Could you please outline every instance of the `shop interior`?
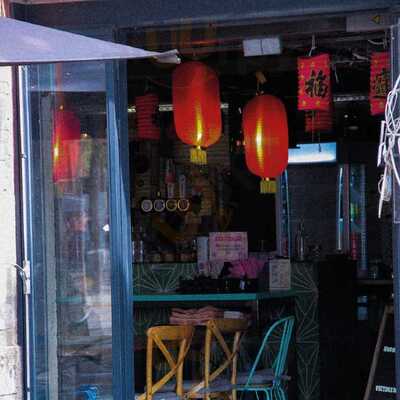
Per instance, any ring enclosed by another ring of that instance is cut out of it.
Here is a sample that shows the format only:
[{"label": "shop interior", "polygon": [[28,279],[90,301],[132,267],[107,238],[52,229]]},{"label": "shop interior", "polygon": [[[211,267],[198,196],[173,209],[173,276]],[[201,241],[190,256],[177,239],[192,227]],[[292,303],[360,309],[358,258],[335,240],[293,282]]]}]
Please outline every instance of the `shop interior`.
[{"label": "shop interior", "polygon": [[[121,31],[125,44],[162,52],[177,47],[182,61],[178,66],[149,60],[127,61],[128,120],[132,262],[134,332],[134,380],[136,394],[155,386],[157,390],[192,392],[189,397],[210,398],[211,383],[219,385],[213,393],[216,398],[232,395],[253,397],[245,383],[258,351],[262,351],[260,390],[267,398],[308,400],[359,399],[366,393],[382,316],[392,297],[391,208],[386,202],[378,220],[380,170],[376,165],[381,114],[371,115],[371,102],[379,109],[389,85],[387,69],[382,67],[374,78],[379,84],[379,97],[370,96],[372,56],[390,52],[386,30],[352,29],[340,16],[278,23],[229,26],[188,26]],[[35,355],[40,391],[60,394],[61,399],[112,398],[116,344],[114,325],[116,314],[122,314],[114,298],[121,286],[112,251],[110,219],[110,141],[113,137],[106,62],[30,66],[26,88],[31,104],[33,168],[43,186],[33,185],[39,206],[33,210],[45,246],[38,245],[38,254],[44,261],[36,271],[34,291],[47,299],[36,303],[37,349]],[[308,81],[313,95],[329,106],[323,117],[317,110],[299,110],[302,61],[323,57],[325,73],[318,70]],[[173,324],[183,342],[178,361],[150,349],[153,327]],[[192,122],[209,141],[200,149],[179,125]],[[264,98],[272,108],[261,108],[266,117],[255,125],[251,104]],[[169,368],[177,374],[176,381],[186,380],[183,389],[168,379],[155,383]],[[252,143],[267,145],[268,153],[250,153]],[[202,81],[208,91],[178,82],[185,75],[191,85]],[[225,329],[226,342],[210,341]],[[262,160],[269,170],[260,172],[254,160]],[[193,111],[202,108],[208,111],[193,119]],[[226,325],[211,325],[218,320],[230,320]],[[218,374],[204,377],[220,366]],[[278,128],[268,128],[269,118]]]},{"label": "shop interior", "polygon": [[[218,141],[207,148],[207,163],[200,165],[190,162],[190,146],[182,142],[175,128],[176,118],[184,117],[174,115],[173,74],[177,66],[158,64],[149,60],[128,62],[128,103],[134,293],[135,331],[135,379],[137,392],[144,389],[145,333],[148,327],[190,318],[182,309],[198,310],[193,318],[199,318],[204,306],[215,307],[212,312],[235,311],[251,318],[251,327],[244,340],[238,363],[240,371],[250,367],[265,329],[274,321],[288,313],[296,316],[295,334],[290,346],[288,362],[294,378],[287,384],[289,398],[312,399],[361,398],[365,393],[379,327],[385,305],[390,301],[392,291],[391,254],[391,209],[386,204],[378,220],[378,182],[382,171],[375,166],[382,115],[371,115],[370,96],[371,53],[389,51],[387,33],[383,31],[350,32],[332,19],[323,21],[290,22],[286,25],[272,23],[266,31],[262,25],[230,27],[202,26],[125,31],[128,44],[159,51],[177,47],[183,63],[198,62],[215,72],[219,83],[222,135]],[[243,123],[245,105],[258,95],[272,95],[281,100],[286,110],[288,129],[289,162],[284,172],[276,178],[273,193],[261,193],[259,176],[251,173],[246,163]],[[327,123],[320,129],[315,112],[299,110],[299,86],[298,57],[316,56],[327,53],[330,58],[331,104]],[[291,285],[286,289],[303,294],[260,301],[233,301],[238,293],[270,292],[263,267],[272,259],[291,260]],[[246,260],[210,260],[212,235],[220,232],[244,233],[247,243]],[[184,370],[191,378],[203,368],[199,356],[191,358]],[[209,301],[197,300],[191,295],[212,295]],[[163,294],[163,299],[155,303],[145,298]],[[202,338],[193,340],[193,348],[201,348]],[[217,295],[231,296],[222,301]]]}]

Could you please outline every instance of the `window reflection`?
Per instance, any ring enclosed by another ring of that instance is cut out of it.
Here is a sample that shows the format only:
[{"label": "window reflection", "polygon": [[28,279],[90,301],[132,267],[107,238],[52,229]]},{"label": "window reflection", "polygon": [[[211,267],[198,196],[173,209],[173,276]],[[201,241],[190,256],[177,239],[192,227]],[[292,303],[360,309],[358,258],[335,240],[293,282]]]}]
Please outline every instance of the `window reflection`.
[{"label": "window reflection", "polygon": [[87,398],[95,393],[103,399],[112,398],[111,331],[111,273],[109,249],[109,234],[106,117],[105,71],[103,63],[70,63],[29,67],[32,136],[34,151],[33,167],[39,207],[34,209],[38,238],[43,237],[43,242],[37,258],[43,261],[34,266],[35,290],[41,300],[35,304],[35,311],[42,316],[38,319],[37,334],[37,363],[40,376],[41,398],[65,400]]}]

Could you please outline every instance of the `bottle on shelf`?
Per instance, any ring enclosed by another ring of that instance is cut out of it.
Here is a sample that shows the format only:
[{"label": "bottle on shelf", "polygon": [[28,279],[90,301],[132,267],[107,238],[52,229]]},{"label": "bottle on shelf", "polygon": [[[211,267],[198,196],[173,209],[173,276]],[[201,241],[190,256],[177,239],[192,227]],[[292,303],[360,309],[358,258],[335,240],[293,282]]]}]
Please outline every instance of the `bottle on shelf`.
[{"label": "bottle on shelf", "polygon": [[133,247],[133,258],[134,262],[140,263],[144,262],[145,254],[145,244],[142,236],[141,233],[138,234],[134,236],[133,244],[132,249]]},{"label": "bottle on shelf", "polygon": [[305,236],[304,223],[301,221],[298,226],[298,227],[295,240],[296,248],[296,257],[298,261],[304,261],[305,259]]},{"label": "bottle on shelf", "polygon": [[179,211],[184,212],[188,211],[190,206],[190,202],[187,198],[186,196],[187,192],[187,184],[186,177],[184,174],[180,174],[178,180],[178,184],[179,198],[177,202],[177,207]]},{"label": "bottle on shelf", "polygon": [[175,183],[173,182],[168,182],[166,186],[167,186],[167,194],[166,207],[167,211],[173,212],[177,210],[177,201],[175,198]]}]

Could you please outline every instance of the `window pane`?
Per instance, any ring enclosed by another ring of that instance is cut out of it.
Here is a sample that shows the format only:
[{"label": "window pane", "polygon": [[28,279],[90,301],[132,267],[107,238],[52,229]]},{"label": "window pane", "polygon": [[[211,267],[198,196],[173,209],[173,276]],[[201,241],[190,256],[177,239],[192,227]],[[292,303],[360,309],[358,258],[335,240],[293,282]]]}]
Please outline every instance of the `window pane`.
[{"label": "window pane", "polygon": [[111,272],[109,248],[108,176],[105,66],[102,62],[90,63],[71,63],[28,67],[28,89],[30,97],[30,113],[34,202],[33,213],[33,237],[38,239],[34,246],[34,256],[32,268],[34,282],[35,342],[37,399],[85,399],[97,393],[97,398],[105,399],[112,398],[111,303]]}]

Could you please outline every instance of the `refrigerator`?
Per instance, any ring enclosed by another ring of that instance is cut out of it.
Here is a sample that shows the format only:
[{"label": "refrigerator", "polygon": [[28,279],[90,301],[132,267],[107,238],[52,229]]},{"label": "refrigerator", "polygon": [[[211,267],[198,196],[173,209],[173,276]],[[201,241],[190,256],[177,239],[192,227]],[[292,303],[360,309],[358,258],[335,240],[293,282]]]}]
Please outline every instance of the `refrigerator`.
[{"label": "refrigerator", "polygon": [[337,207],[336,230],[336,248],[339,253],[348,254],[352,260],[356,261],[357,265],[357,274],[358,278],[366,278],[368,274],[366,216],[366,169],[364,164],[338,164],[337,187],[337,196],[336,203]]}]

